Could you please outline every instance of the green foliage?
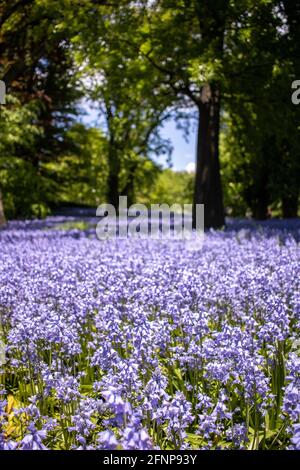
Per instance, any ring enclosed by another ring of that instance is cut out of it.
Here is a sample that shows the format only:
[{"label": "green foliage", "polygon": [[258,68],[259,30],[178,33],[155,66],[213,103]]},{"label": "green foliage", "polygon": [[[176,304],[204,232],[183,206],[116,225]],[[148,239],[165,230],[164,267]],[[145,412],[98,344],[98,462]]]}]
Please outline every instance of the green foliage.
[{"label": "green foliage", "polygon": [[[194,112],[203,111],[205,92],[215,89],[221,97],[222,119],[220,144],[221,166],[225,206],[230,214],[242,216],[249,210],[256,217],[266,217],[270,209],[277,215],[291,216],[296,214],[299,197],[300,145],[300,108],[291,104],[291,82],[299,77],[299,8],[294,7],[292,0],[246,0],[184,1],[154,0],[109,2],[54,0],[23,1],[0,1],[0,78],[5,80],[9,94],[8,104],[0,108],[0,187],[7,216],[43,216],[54,206],[62,202],[97,205],[104,200],[114,202],[120,194],[127,194],[129,201],[172,202],[176,200],[191,202],[194,188],[193,176],[168,170],[162,172],[152,157],[171,153],[170,141],[161,138],[160,129],[166,118],[184,116],[187,123]],[[102,120],[101,131],[76,123],[79,99],[83,96],[90,98],[98,108]]]},{"label": "green foliage", "polygon": [[169,152],[169,143],[160,137],[159,130],[163,121],[169,117],[168,105],[172,105],[172,98],[161,93],[161,76],[138,51],[133,41],[140,28],[140,9],[131,7],[130,2],[123,1],[119,6],[101,5],[93,7],[98,14],[91,14],[91,6],[88,1],[85,8],[81,9],[73,25],[72,52],[80,68],[85,84],[86,93],[97,105],[102,121],[107,143],[106,150],[108,168],[107,185],[107,200],[115,205],[120,194],[126,194],[132,203],[136,197],[135,193],[142,183],[147,183],[156,172],[155,167],[149,160],[155,154],[163,154]]},{"label": "green foliage", "polygon": [[63,231],[74,230],[74,229],[83,231],[88,229],[91,227],[90,226],[87,222],[83,221],[78,221],[74,222],[67,222],[55,225],[55,226],[50,229],[53,230],[61,230]]},{"label": "green foliage", "polygon": [[141,198],[141,202],[145,202],[146,204],[165,203],[171,205],[175,203],[182,204],[191,204],[193,199],[194,174],[191,174],[184,171],[174,171],[170,169],[165,169],[160,173],[147,197]]},{"label": "green foliage", "polygon": [[[220,146],[223,178],[223,183],[225,190],[225,202],[233,215],[245,215],[248,208],[256,218],[265,218],[269,209],[275,215],[296,216],[299,192],[299,184],[298,177],[300,169],[300,156],[299,152],[300,140],[300,108],[291,104],[291,84],[293,80],[293,69],[289,61],[280,66],[273,57],[274,63],[270,75],[266,75],[259,88],[247,89],[243,88],[238,90],[235,97],[225,105],[227,110],[223,117],[223,127]],[[287,201],[288,208],[283,207]]]},{"label": "green foliage", "polygon": [[9,217],[23,216],[43,216],[48,213],[50,204],[55,203],[57,192],[57,182],[53,174],[47,171],[46,163],[58,159],[73,143],[65,137],[76,113],[76,101],[80,96],[72,61],[68,52],[69,38],[66,29],[60,29],[62,9],[68,6],[68,2],[46,1],[42,0],[23,2],[13,0],[0,2],[0,54],[1,58],[0,65],[1,78],[5,81],[8,92],[12,96],[7,105],[1,107],[0,139],[2,144],[0,148],[1,170],[0,190],[3,194],[5,211]]},{"label": "green foliage", "polygon": [[42,201],[41,196],[47,192],[47,185],[44,179],[40,174],[39,168],[35,167],[31,162],[18,156],[18,150],[21,146],[25,153],[33,144],[36,138],[41,135],[41,129],[33,122],[38,111],[38,104],[34,102],[22,106],[19,100],[15,97],[7,95],[7,105],[2,107],[0,111],[0,179],[6,210],[8,217],[25,216],[31,215],[38,216],[44,216],[47,212],[47,206]]},{"label": "green foliage", "polygon": [[88,128],[83,125],[78,123],[67,131],[66,138],[73,143],[72,148],[60,156],[59,160],[55,161],[49,162],[44,165],[45,169],[57,183],[56,196],[56,201],[78,204],[83,204],[95,206],[101,203],[105,200],[107,181],[107,165],[106,140],[103,134],[99,129],[93,128]]}]

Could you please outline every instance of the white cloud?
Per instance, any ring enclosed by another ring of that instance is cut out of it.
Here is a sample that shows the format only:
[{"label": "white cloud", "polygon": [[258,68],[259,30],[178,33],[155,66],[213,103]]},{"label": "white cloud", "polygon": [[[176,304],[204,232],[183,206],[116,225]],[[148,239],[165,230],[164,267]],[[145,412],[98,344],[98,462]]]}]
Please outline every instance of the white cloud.
[{"label": "white cloud", "polygon": [[191,162],[187,164],[185,168],[185,172],[186,171],[189,173],[194,173],[195,171],[195,163],[193,162]]}]

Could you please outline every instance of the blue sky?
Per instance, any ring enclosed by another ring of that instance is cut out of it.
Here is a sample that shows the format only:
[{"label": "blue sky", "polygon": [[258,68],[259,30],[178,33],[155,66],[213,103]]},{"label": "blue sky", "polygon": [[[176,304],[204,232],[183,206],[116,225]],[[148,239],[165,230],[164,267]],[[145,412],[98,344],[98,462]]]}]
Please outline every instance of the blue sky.
[{"label": "blue sky", "polygon": [[[164,124],[164,126],[161,132],[162,137],[170,139],[173,148],[172,159],[173,169],[178,171],[181,170],[185,170],[192,171],[194,167],[195,157],[196,135],[196,131],[193,125],[190,128],[190,133],[187,142],[184,136],[182,130],[176,128],[176,123],[173,119]],[[98,125],[97,111],[91,108],[88,103],[83,103],[82,106],[87,113],[82,118],[83,122],[90,125]],[[166,160],[165,155],[157,158],[158,163],[166,166]]]},{"label": "blue sky", "polygon": [[[193,165],[195,161],[195,154],[196,138],[194,126],[191,126],[190,134],[188,137],[188,141],[185,140],[182,130],[176,128],[176,123],[173,119],[165,124],[160,134],[165,138],[169,138],[171,141],[173,147],[172,160],[174,170],[183,170],[187,169],[191,170]],[[161,163],[163,162],[163,157],[157,160]]]}]

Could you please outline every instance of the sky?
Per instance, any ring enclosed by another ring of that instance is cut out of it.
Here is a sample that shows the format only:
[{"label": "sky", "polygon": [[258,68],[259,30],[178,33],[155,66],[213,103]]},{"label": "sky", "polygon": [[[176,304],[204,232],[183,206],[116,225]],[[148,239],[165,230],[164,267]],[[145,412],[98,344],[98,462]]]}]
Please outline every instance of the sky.
[{"label": "sky", "polygon": [[[178,171],[185,170],[189,172],[193,172],[195,168],[196,131],[193,125],[190,128],[190,133],[188,137],[188,141],[186,141],[182,130],[176,128],[176,123],[173,119],[164,124],[164,126],[161,131],[161,137],[170,139],[173,149],[171,160],[173,170]],[[86,102],[81,104],[86,114],[81,118],[82,122],[88,125],[99,125],[98,115],[96,110],[92,109],[90,105]],[[164,155],[155,159],[157,162],[167,168],[166,158]]]},{"label": "sky", "polygon": [[[173,169],[177,171],[181,170],[185,170],[190,172],[194,171],[195,167],[195,156],[196,140],[195,129],[191,126],[190,134],[188,137],[188,141],[185,140],[182,130],[176,128],[176,122],[173,120],[166,122],[161,132],[162,137],[170,139],[173,147],[173,151],[171,159],[173,165]],[[163,157],[157,160],[161,163],[163,163]]]}]

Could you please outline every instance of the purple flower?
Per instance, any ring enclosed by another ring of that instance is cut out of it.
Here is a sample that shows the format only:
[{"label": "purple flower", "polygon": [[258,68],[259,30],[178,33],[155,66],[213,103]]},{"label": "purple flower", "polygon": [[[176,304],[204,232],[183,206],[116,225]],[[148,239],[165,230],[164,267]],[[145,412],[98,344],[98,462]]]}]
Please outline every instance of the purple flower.
[{"label": "purple flower", "polygon": [[[13,390],[14,398],[13,408],[5,390],[0,387],[0,448],[33,449],[48,448],[77,449],[141,449],[160,448],[183,449],[191,447],[208,448],[244,448],[249,438],[248,430],[255,421],[259,433],[264,432],[264,423],[270,421],[278,438],[273,447],[299,448],[300,380],[299,353],[297,343],[300,329],[299,226],[284,230],[268,225],[259,230],[250,227],[241,231],[238,223],[223,232],[212,231],[207,234],[202,250],[189,252],[181,241],[119,239],[99,242],[91,231],[52,229],[63,221],[54,217],[44,221],[11,222],[0,234],[0,338],[6,344],[6,362],[1,368]],[[8,421],[13,421],[12,432],[7,434]],[[269,445],[268,437],[260,445]],[[51,230],[43,230],[44,223]]]},{"label": "purple flower", "polygon": [[111,450],[113,450],[117,448],[118,444],[118,442],[113,431],[109,430],[106,430],[99,433],[98,436],[97,443],[98,441],[98,449]]},{"label": "purple flower", "polygon": [[27,433],[22,440],[20,445],[20,449],[23,450],[47,450],[47,448],[43,443],[42,441],[46,438],[46,431],[42,430],[37,430],[34,424],[30,423],[28,427]]},{"label": "purple flower", "polygon": [[300,423],[293,426],[293,436],[291,439],[291,443],[293,444],[292,449],[296,450],[300,450]]},{"label": "purple flower", "polygon": [[133,449],[142,450],[148,450],[153,449],[153,445],[149,436],[145,429],[136,429],[133,425],[129,425],[124,429],[121,443],[123,448],[127,450],[135,450]]}]

